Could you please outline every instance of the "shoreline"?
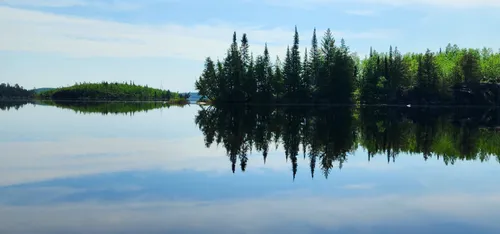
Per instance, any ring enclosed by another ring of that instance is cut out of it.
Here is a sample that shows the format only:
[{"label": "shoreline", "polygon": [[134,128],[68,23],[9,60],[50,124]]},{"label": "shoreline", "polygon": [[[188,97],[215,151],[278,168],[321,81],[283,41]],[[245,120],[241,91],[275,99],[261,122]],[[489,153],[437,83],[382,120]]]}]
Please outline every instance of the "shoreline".
[{"label": "shoreline", "polygon": [[29,99],[24,98],[22,99],[4,99],[0,99],[0,102],[52,102],[75,103],[162,103],[176,105],[189,105],[194,104],[202,106],[212,106],[216,107],[233,106],[278,107],[352,107],[394,107],[417,108],[500,108],[500,105],[477,105],[473,104],[469,105],[459,104],[455,105],[445,104],[375,104],[342,104],[310,103],[243,103],[233,102],[217,103],[209,101],[199,102],[201,101],[177,100],[171,101],[157,100],[115,100],[93,99],[39,99],[35,98]]}]

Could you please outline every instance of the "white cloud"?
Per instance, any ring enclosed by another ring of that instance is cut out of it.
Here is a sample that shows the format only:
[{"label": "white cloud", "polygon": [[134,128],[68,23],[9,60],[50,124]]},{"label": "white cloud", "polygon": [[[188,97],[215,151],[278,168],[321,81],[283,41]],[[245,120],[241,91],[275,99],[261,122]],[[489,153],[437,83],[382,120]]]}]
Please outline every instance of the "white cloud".
[{"label": "white cloud", "polygon": [[3,0],[2,2],[12,6],[20,6],[41,7],[55,7],[53,8],[62,7],[83,6],[84,6],[88,4],[89,3],[83,0]]},{"label": "white cloud", "polygon": [[[293,28],[286,29],[278,28],[267,29],[260,27],[243,26],[232,24],[205,24],[186,26],[173,24],[153,25],[139,25],[53,14],[7,7],[0,7],[0,30],[6,33],[0,37],[0,50],[57,53],[70,56],[89,57],[95,56],[116,57],[169,57],[202,60],[207,56],[223,57],[231,41],[232,34],[236,29],[239,38],[243,32],[248,34],[252,51],[257,54],[262,54],[264,42],[269,42],[270,54],[283,56],[287,45],[291,44],[293,36]],[[335,36],[350,39],[373,39],[390,37],[390,31],[384,30],[375,30],[366,32],[336,32]],[[308,29],[305,34],[301,32],[301,40],[309,45],[312,29]]]},{"label": "white cloud", "polygon": [[[61,178],[114,172],[153,169],[172,171],[193,170],[193,171],[217,173],[230,172],[231,165],[222,146],[217,147],[213,145],[210,149],[205,147],[203,136],[188,138],[179,138],[174,140],[156,139],[98,138],[70,138],[60,142],[45,141],[33,142],[12,142],[0,143],[2,150],[2,164],[0,164],[0,186],[17,184]],[[270,170],[287,171],[291,165],[283,160],[283,151],[280,147],[277,151],[271,150],[265,165],[262,158],[257,151],[254,156],[249,156],[248,171]]]},{"label": "white cloud", "polygon": [[377,186],[374,184],[350,184],[343,186],[344,189],[355,190],[367,190],[375,188]]},{"label": "white cloud", "polygon": [[[116,11],[124,11],[135,10],[141,8],[145,6],[149,3],[153,3],[159,0],[151,0],[144,2],[120,0],[122,1],[112,0],[113,1],[94,0],[4,0],[4,4],[5,3],[10,6],[27,7],[43,7],[54,8],[77,7],[85,7]],[[162,0],[165,1],[176,1],[174,0]]]},{"label": "white cloud", "polygon": [[467,0],[359,0],[372,3],[380,3],[394,5],[427,5],[443,7],[456,8],[481,7],[500,7],[500,0],[473,0],[475,1]]},{"label": "white cloud", "polygon": [[354,2],[366,4],[380,5],[401,6],[410,6],[417,5],[432,6],[454,8],[484,7],[500,7],[500,0],[478,0],[474,1],[470,0],[261,0],[269,4],[277,6],[297,7],[299,8],[310,9],[318,7],[323,7],[329,5],[333,7],[335,3],[350,3]]},{"label": "white cloud", "polygon": [[351,15],[366,16],[370,16],[375,15],[375,11],[371,10],[347,10],[346,13]]},{"label": "white cloud", "polygon": [[292,191],[292,193],[244,199],[231,199],[220,201],[195,201],[149,200],[139,199],[132,201],[62,203],[46,205],[14,206],[0,205],[0,231],[7,233],[48,233],[65,233],[71,230],[80,230],[86,233],[174,233],[181,232],[192,233],[196,232],[227,233],[229,229],[231,233],[310,233],[310,229],[323,230],[335,230],[339,228],[346,228],[360,232],[373,231],[374,226],[385,230],[405,228],[415,230],[422,228],[424,230],[451,222],[458,227],[500,229],[496,217],[500,214],[497,208],[500,204],[499,194],[478,194],[402,195],[393,195],[353,197],[309,196]]}]

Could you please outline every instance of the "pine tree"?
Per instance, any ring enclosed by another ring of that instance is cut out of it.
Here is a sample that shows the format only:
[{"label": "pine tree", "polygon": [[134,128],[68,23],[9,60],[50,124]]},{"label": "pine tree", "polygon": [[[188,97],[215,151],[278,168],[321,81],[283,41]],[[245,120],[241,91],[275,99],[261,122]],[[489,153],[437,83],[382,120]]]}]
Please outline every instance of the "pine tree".
[{"label": "pine tree", "polygon": [[247,70],[245,74],[245,79],[243,84],[243,88],[246,95],[246,101],[250,101],[255,100],[255,98],[257,90],[257,85],[255,71],[255,66],[253,56],[253,54],[251,54],[249,60],[249,62]]},{"label": "pine tree", "polygon": [[323,36],[321,48],[321,52],[323,60],[319,77],[318,82],[318,95],[320,99],[325,100],[332,101],[333,84],[335,77],[335,56],[336,54],[335,41],[332,34],[330,29],[327,29],[324,36]]},{"label": "pine tree", "polygon": [[318,48],[318,43],[316,33],[316,29],[314,28],[312,40],[311,45],[311,52],[310,50],[311,56],[311,63],[310,67],[312,71],[310,84],[311,82],[312,86],[312,93],[316,93],[319,88],[318,85],[319,74],[321,66],[320,55]]},{"label": "pine tree", "polygon": [[292,93],[293,91],[292,84],[293,86],[293,75],[292,64],[290,48],[288,46],[283,67],[283,79],[284,97],[288,99]]},{"label": "pine tree", "polygon": [[302,98],[304,98],[300,96],[300,90],[305,90],[302,86],[301,75],[301,62],[299,48],[299,35],[297,29],[297,27],[295,27],[294,41],[291,52],[291,58],[290,60],[291,64],[290,77],[290,81],[291,95],[294,100],[297,100]]},{"label": "pine tree", "polygon": [[281,68],[282,68],[282,64],[279,58],[277,56],[274,68],[273,80],[272,83],[272,93],[274,93],[276,99],[277,98],[282,98],[285,89],[284,86],[284,73]]},{"label": "pine tree", "polygon": [[213,100],[214,100],[219,93],[219,89],[218,88],[216,72],[214,63],[210,57],[207,57],[205,61],[205,68],[202,74],[199,78],[195,83],[195,87],[198,91],[201,97],[203,98],[207,98]]},{"label": "pine tree", "polygon": [[264,90],[265,96],[263,97],[267,100],[269,100],[272,96],[272,90],[273,70],[267,45],[267,42],[265,45],[263,60],[264,76]]},{"label": "pine tree", "polygon": [[312,86],[311,79],[312,75],[311,62],[309,61],[307,48],[306,47],[304,54],[304,60],[302,66],[302,71],[301,75],[302,79],[302,92],[301,96],[306,100],[303,101],[308,101],[311,96],[311,92]]}]

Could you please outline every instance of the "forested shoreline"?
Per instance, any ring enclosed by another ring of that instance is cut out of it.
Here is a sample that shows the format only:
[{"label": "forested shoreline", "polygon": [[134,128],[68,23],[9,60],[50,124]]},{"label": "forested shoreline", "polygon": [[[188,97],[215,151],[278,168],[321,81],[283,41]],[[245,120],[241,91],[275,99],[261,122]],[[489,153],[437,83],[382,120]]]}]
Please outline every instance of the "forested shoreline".
[{"label": "forested shoreline", "polygon": [[491,49],[465,49],[450,44],[437,52],[413,53],[402,54],[397,47],[390,47],[388,52],[379,52],[371,49],[368,57],[362,59],[350,51],[343,38],[338,44],[329,28],[325,33],[320,42],[314,30],[309,49],[299,50],[299,35],[296,27],[292,47],[288,47],[283,63],[278,56],[273,63],[266,44],[263,54],[255,57],[249,53],[249,41],[245,33],[238,44],[236,32],[234,32],[232,42],[224,59],[215,61],[207,56],[203,72],[194,85],[202,98],[218,103],[302,103],[315,104],[319,103],[338,104],[441,104],[464,105],[500,105],[500,52],[495,52]]},{"label": "forested shoreline", "polygon": [[188,95],[179,94],[179,93],[168,90],[157,89],[146,86],[137,85],[132,82],[128,83],[124,82],[123,83],[113,82],[89,83],[83,82],[85,83],[78,83],[72,86],[54,89],[42,92],[34,97],[40,99],[63,100],[90,101],[95,101],[97,100],[104,101],[165,101],[175,103],[183,103],[187,102]]},{"label": "forested shoreline", "polygon": [[11,85],[7,83],[8,84],[4,83],[0,84],[0,100],[3,99],[29,99],[33,98],[35,94],[33,90],[28,90],[18,84]]},{"label": "forested shoreline", "polygon": [[13,85],[1,83],[0,88],[0,99],[8,100],[23,99],[29,100],[33,99],[52,100],[94,101],[164,101],[173,104],[184,104],[188,103],[189,93],[183,94],[177,92],[173,92],[169,90],[158,89],[146,86],[138,85],[132,82],[128,83],[108,82],[104,81],[100,83],[89,83],[85,82],[76,84],[72,86],[50,89],[46,88],[38,93],[35,90],[37,89],[29,90],[25,89],[17,84]]}]

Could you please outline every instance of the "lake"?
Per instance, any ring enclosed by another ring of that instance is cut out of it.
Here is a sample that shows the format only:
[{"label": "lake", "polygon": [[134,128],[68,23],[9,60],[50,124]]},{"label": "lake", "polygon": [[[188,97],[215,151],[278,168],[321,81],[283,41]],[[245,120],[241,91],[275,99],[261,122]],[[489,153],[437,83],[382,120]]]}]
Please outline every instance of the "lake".
[{"label": "lake", "polygon": [[145,103],[9,103],[0,103],[0,233],[268,233],[500,233],[500,150],[500,111],[486,108],[346,107],[302,107],[230,106],[217,108],[197,105],[179,106]]}]

